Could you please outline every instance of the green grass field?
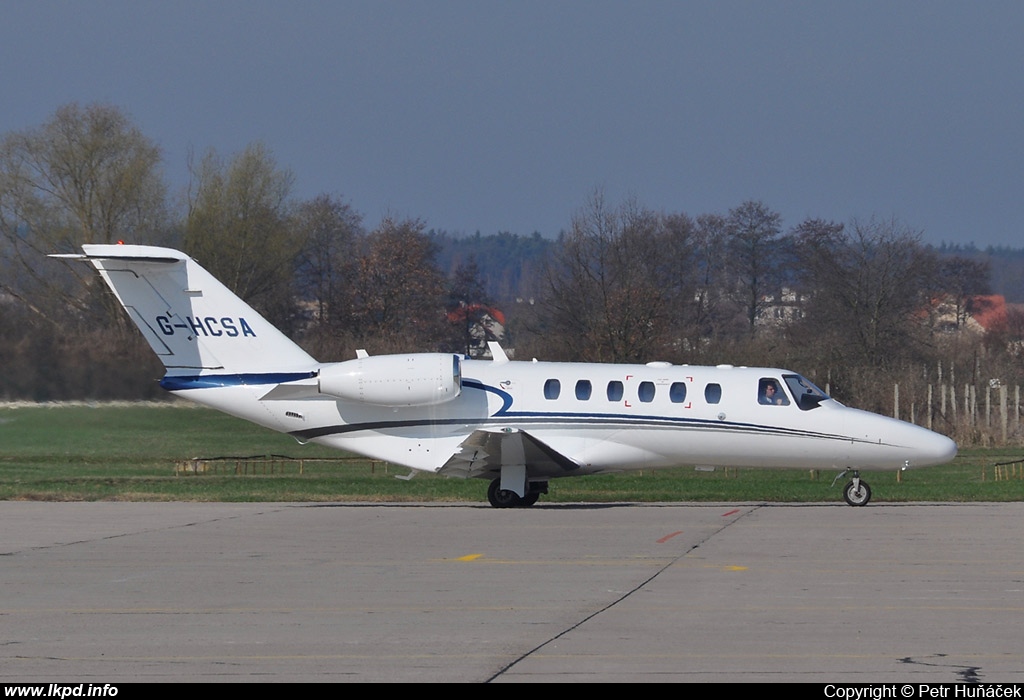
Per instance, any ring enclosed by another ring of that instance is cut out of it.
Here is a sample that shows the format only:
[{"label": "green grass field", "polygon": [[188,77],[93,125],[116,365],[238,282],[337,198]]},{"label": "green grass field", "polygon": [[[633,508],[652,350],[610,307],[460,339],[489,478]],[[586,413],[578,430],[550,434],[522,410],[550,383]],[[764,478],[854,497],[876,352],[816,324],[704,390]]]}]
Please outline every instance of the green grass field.
[{"label": "green grass field", "polygon": [[[207,409],[171,404],[0,407],[0,500],[90,501],[95,500],[188,501],[485,501],[487,482],[420,474],[408,482],[394,477],[410,473],[408,469],[376,462],[316,446],[301,446],[290,438]],[[831,487],[835,471],[737,469],[706,471],[682,468],[554,480],[542,502],[676,501],[841,502],[843,481]],[[995,464],[1024,459],[1024,448],[964,450],[951,465],[896,473],[864,473],[873,490],[872,502],[944,501],[1024,501],[1024,470],[1020,464],[997,468]],[[306,460],[300,463],[227,460],[207,462],[205,473],[181,473],[176,465],[195,458],[285,455]]]}]

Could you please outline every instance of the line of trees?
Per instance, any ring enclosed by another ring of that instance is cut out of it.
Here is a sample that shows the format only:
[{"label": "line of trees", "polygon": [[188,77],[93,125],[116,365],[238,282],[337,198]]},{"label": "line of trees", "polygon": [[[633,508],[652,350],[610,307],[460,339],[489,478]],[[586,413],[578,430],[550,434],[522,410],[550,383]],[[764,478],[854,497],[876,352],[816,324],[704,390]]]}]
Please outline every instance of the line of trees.
[{"label": "line of trees", "polygon": [[922,243],[920,233],[895,220],[837,222],[809,219],[785,230],[781,215],[759,201],[743,202],[727,212],[694,216],[650,210],[634,199],[612,204],[595,191],[557,238],[508,234],[458,236],[429,230],[422,219],[385,217],[370,228],[353,205],[332,194],[299,201],[291,195],[293,178],[261,143],[226,157],[212,150],[190,163],[190,185],[174,205],[161,176],[159,149],[115,107],[67,105],[40,127],[4,135],[0,144],[0,399],[153,397],[162,368],[87,266],[60,264],[46,254],[76,251],[82,243],[123,241],[181,247],[321,360],[350,358],[357,347],[376,352],[467,351],[471,309],[495,303],[508,314],[509,346],[519,357],[606,362],[728,363],[786,366],[809,375],[843,401],[874,410],[890,411],[894,382],[911,401],[943,372],[979,382],[1021,383],[1019,357],[1024,321],[1012,312],[984,334],[966,332],[973,300],[989,291],[990,266],[973,255],[938,251]]},{"label": "line of trees", "polygon": [[[891,413],[893,384],[902,384],[905,398],[924,409],[927,386],[953,374],[976,383],[1015,384],[1021,380],[1019,351],[1024,334],[1024,316],[1011,308],[983,333],[968,331],[971,303],[989,292],[988,264],[960,255],[941,255],[921,242],[921,235],[896,220],[855,221],[845,224],[808,218],[785,232],[779,215],[761,202],[745,202],[723,215],[690,216],[652,212],[631,201],[611,207],[598,192],[573,219],[571,229],[560,238],[545,276],[546,293],[532,320],[539,348],[550,358],[633,363],[658,358],[679,363],[722,363],[791,367],[805,373],[843,401],[880,412]],[[517,350],[527,349],[519,332]]]}]

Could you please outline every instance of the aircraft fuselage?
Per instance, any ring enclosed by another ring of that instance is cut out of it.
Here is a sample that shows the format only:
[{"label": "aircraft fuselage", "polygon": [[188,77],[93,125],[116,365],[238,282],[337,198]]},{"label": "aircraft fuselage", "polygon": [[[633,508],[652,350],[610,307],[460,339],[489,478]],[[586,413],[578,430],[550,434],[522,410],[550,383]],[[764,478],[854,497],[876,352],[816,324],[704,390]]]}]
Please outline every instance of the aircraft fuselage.
[{"label": "aircraft fuselage", "polygon": [[[463,360],[461,393],[455,399],[432,406],[381,406],[302,393],[303,379],[293,383],[295,399],[279,389],[260,402],[270,386],[256,385],[217,389],[215,397],[208,389],[178,390],[182,395],[297,437],[425,471],[440,471],[460,444],[474,431],[525,431],[572,462],[531,468],[531,479],[681,465],[881,470],[920,467],[947,462],[956,454],[956,443],[942,436],[906,422],[847,407],[821,394],[803,408],[794,388],[814,386],[795,373],[773,368],[599,364]],[[765,403],[762,390],[766,380],[776,383],[778,394],[772,403]],[[236,393],[251,394],[246,402]]]}]

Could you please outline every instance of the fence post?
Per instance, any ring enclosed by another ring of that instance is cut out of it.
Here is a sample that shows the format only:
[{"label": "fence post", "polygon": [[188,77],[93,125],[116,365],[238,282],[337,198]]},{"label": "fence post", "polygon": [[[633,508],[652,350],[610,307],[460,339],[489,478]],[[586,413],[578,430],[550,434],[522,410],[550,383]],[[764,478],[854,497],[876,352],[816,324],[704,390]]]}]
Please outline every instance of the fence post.
[{"label": "fence post", "polygon": [[1001,424],[1002,445],[1006,446],[1008,438],[1008,432],[1007,389],[1005,385],[1000,385],[999,389]]},{"label": "fence post", "polygon": [[978,417],[978,402],[977,389],[976,385],[971,385],[970,388],[971,427],[977,426],[979,422]]},{"label": "fence post", "polygon": [[986,430],[991,429],[991,386],[986,384],[985,391],[985,408],[986,412],[985,417],[985,426]]},{"label": "fence post", "polygon": [[933,420],[932,416],[933,412],[933,385],[929,383],[927,389],[927,401],[926,422],[926,426],[930,431],[933,426]]}]

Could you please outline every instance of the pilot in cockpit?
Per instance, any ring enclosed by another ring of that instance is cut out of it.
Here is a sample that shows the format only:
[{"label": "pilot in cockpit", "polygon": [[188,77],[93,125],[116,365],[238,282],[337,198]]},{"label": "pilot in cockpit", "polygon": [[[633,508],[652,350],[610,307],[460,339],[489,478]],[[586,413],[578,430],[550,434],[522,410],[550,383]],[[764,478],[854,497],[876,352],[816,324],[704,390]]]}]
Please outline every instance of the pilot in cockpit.
[{"label": "pilot in cockpit", "polygon": [[775,381],[771,379],[762,379],[760,383],[759,399],[759,403],[763,405],[786,405],[789,403],[784,393],[779,390]]}]

